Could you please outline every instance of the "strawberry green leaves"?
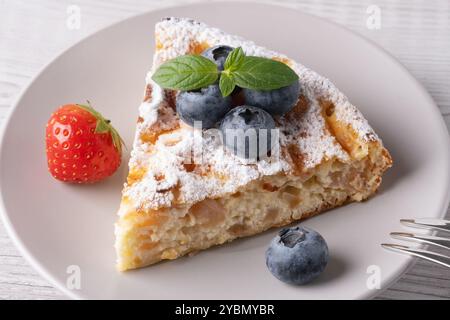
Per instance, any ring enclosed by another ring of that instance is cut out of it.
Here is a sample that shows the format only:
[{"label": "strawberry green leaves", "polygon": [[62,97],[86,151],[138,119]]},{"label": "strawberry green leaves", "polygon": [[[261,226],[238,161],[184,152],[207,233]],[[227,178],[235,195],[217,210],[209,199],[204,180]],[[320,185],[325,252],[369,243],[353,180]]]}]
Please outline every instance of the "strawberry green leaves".
[{"label": "strawberry green leaves", "polygon": [[93,108],[88,101],[88,105],[84,105],[78,104],[77,106],[87,111],[93,115],[96,119],[96,124],[95,133],[110,133],[114,145],[121,155],[122,149],[122,145],[124,145],[124,142],[117,131],[110,123],[110,121],[104,118],[101,113],[100,113]]},{"label": "strawberry green leaves", "polygon": [[164,88],[186,91],[198,89],[208,86],[215,83],[219,77],[219,87],[223,96],[225,97],[231,94],[236,86],[257,90],[272,90],[287,86],[298,80],[297,74],[288,66],[281,62],[266,58],[245,55],[241,47],[238,47],[229,54],[225,62],[223,71],[219,71],[215,63],[209,59],[196,55],[184,55],[168,61],[161,65],[151,78],[157,83]]}]

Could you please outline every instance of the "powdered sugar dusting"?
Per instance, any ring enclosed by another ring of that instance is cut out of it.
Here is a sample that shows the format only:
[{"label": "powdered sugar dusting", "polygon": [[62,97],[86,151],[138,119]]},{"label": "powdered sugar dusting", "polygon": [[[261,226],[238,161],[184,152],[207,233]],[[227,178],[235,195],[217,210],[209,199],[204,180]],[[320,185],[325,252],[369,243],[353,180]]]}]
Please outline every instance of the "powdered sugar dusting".
[{"label": "powdered sugar dusting", "polygon": [[[326,99],[334,104],[337,119],[352,126],[362,141],[379,140],[362,115],[330,81],[283,55],[259,46],[238,36],[229,35],[220,30],[189,19],[169,18],[156,24],[157,51],[154,56],[152,69],[147,76],[146,81],[152,88],[152,98],[140,105],[139,112],[142,121],[138,123],[135,141],[129,165],[131,170],[141,169],[144,173],[140,180],[125,186],[123,194],[134,203],[135,208],[146,209],[155,209],[177,205],[189,205],[210,197],[219,197],[235,192],[241,187],[266,175],[273,175],[283,172],[290,174],[293,170],[293,163],[300,161],[292,158],[289,152],[281,152],[281,157],[250,164],[228,152],[218,141],[217,136],[206,134],[200,139],[193,139],[204,133],[182,123],[166,100],[162,89],[151,80],[151,75],[161,63],[169,59],[191,52],[193,44],[206,44],[210,46],[221,44],[236,47],[241,46],[247,55],[275,58],[288,63],[298,75],[308,107],[300,115],[293,117],[286,116],[277,119],[280,136],[281,149],[285,150],[294,145],[301,155],[302,167],[304,171],[313,168],[325,160],[335,158],[345,162],[351,160],[347,153],[327,130],[318,99]],[[199,140],[203,151],[201,161],[192,165],[192,146]],[[156,130],[162,132],[154,142],[145,141],[142,136]]]}]

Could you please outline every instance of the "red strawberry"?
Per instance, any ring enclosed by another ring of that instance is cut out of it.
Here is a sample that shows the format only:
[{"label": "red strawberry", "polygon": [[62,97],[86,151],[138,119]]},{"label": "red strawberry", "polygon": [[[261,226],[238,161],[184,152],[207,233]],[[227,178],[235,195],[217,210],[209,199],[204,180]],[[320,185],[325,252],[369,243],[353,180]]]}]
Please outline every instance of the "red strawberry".
[{"label": "red strawberry", "polygon": [[103,179],[113,174],[121,164],[121,157],[122,141],[118,133],[104,117],[90,106],[74,104],[69,104],[61,107],[52,114],[46,126],[46,149],[48,164],[48,168],[53,177],[59,180],[67,182],[84,183],[92,183]]}]

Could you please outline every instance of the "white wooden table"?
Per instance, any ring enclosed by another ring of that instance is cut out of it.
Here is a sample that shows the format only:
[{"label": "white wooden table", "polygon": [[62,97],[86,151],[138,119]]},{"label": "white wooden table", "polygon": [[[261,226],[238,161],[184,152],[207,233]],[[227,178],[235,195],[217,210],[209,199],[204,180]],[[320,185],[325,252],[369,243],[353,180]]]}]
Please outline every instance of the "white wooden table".
[{"label": "white wooden table", "polygon": [[[107,1],[97,0],[0,0],[0,126],[4,124],[5,115],[20,92],[35,74],[58,53],[77,41],[103,27],[127,17],[155,8],[180,3],[194,2],[187,0],[111,0]],[[343,1],[327,0],[304,1],[296,0],[276,1],[278,2],[338,22],[376,42],[400,60],[427,89],[436,101],[450,129],[450,0],[401,0],[397,1],[381,0],[347,0]],[[60,299],[65,298],[63,294],[53,287],[28,264],[14,246],[5,231],[4,227],[0,224],[0,299]],[[450,270],[420,260],[412,269],[387,290],[379,294],[378,299],[450,299]],[[66,25],[70,5],[76,5],[81,11],[81,24],[79,29],[70,29]],[[367,28],[368,8],[375,4],[380,10],[381,24],[379,29]]]}]

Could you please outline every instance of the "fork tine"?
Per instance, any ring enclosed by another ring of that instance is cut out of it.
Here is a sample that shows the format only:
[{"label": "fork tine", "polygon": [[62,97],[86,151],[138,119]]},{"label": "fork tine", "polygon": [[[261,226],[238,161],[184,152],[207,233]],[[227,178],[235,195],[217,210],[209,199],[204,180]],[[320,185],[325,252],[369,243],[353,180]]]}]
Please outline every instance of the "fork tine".
[{"label": "fork tine", "polygon": [[422,235],[409,233],[405,232],[392,232],[390,234],[392,238],[401,240],[412,241],[429,244],[433,245],[450,250],[450,238],[447,238],[435,236]]},{"label": "fork tine", "polygon": [[392,251],[406,254],[422,258],[429,261],[439,264],[448,268],[450,268],[450,257],[445,255],[425,250],[421,249],[417,249],[401,245],[393,244],[388,244],[384,243],[380,245],[386,249]]},{"label": "fork tine", "polygon": [[450,221],[448,220],[439,219],[425,218],[418,218],[414,219],[401,219],[400,222],[404,225],[415,228],[435,229],[447,232],[450,232]]}]

